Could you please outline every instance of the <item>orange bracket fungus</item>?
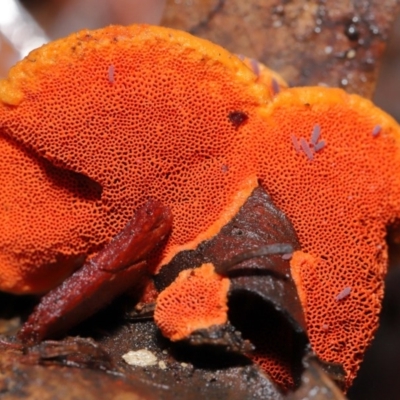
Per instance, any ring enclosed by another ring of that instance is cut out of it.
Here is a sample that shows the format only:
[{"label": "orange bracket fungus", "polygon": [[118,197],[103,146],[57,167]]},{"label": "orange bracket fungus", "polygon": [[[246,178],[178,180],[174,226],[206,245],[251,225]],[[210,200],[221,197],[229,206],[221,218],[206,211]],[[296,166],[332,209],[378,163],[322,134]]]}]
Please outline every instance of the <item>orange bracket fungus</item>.
[{"label": "orange bracket fungus", "polygon": [[209,328],[214,325],[221,325],[227,322],[227,314],[228,310],[227,301],[227,296],[229,288],[229,279],[221,276],[216,273],[212,264],[208,263],[194,269],[187,269],[181,272],[173,283],[158,296],[155,317],[157,324],[164,335],[174,341],[186,338],[189,335],[196,330]]},{"label": "orange bracket fungus", "polygon": [[[43,293],[55,287],[80,266],[94,259],[126,225],[136,211],[152,198],[169,208],[173,217],[172,228],[160,250],[140,255],[148,273],[157,274],[181,252],[196,249],[202,242],[212,239],[239,211],[256,187],[261,186],[292,224],[299,243],[293,254],[275,255],[288,264],[304,312],[307,335],[313,350],[323,362],[343,364],[346,388],[350,385],[377,327],[387,263],[386,228],[400,218],[400,180],[394,172],[400,163],[400,129],[394,120],[367,100],[338,89],[318,87],[276,89],[276,78],[262,79],[236,56],[211,43],[174,30],[140,25],[129,27],[113,26],[95,31],[83,31],[41,47],[11,69],[8,78],[0,82],[0,222],[0,290],[16,293]],[[221,298],[213,303],[224,309],[222,294],[228,285],[217,269],[206,267],[192,274],[207,274],[203,278],[220,282]],[[52,303],[48,314],[56,315],[57,303]]]}]

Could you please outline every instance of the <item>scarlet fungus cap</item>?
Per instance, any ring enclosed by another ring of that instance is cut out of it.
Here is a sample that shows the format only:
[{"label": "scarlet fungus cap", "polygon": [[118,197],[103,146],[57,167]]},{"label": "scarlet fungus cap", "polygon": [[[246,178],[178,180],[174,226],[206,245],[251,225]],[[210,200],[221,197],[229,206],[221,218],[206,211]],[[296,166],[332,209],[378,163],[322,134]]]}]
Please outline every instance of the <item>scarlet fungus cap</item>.
[{"label": "scarlet fungus cap", "polygon": [[[92,213],[92,206],[99,199],[100,191],[98,185],[93,185],[84,177],[67,170],[61,170],[44,159],[38,159],[35,154],[7,136],[0,134],[0,197],[1,201],[0,222],[2,238],[0,256],[0,290],[21,293],[29,292],[44,293],[62,281],[85,260],[88,249],[87,241],[93,234],[81,221],[94,222],[96,215]],[[48,231],[52,232],[51,243],[48,242]],[[75,243],[75,247],[71,250],[70,242]]]},{"label": "scarlet fungus cap", "polygon": [[342,363],[346,371],[346,386],[350,385],[378,326],[378,320],[383,294],[383,281],[387,266],[386,228],[400,217],[400,178],[395,172],[400,164],[400,128],[394,120],[367,100],[355,95],[350,95],[339,89],[313,87],[288,89],[282,92],[266,107],[263,141],[254,140],[258,160],[258,169],[262,184],[268,191],[274,202],[292,222],[298,236],[302,252],[295,252],[291,260],[292,273],[305,311],[308,335],[313,348],[323,361]]},{"label": "scarlet fungus cap", "polygon": [[[0,82],[0,135],[5,140],[12,140],[21,152],[30,150],[33,165],[47,162],[60,172],[60,176],[43,174],[44,185],[30,179],[31,171],[21,172],[18,193],[11,195],[7,186],[0,187],[0,200],[17,204],[27,187],[30,192],[27,196],[37,197],[42,207],[36,208],[27,201],[22,208],[3,209],[1,218],[8,221],[7,229],[1,231],[0,244],[3,261],[0,265],[0,289],[18,293],[42,291],[56,285],[60,280],[41,273],[46,265],[52,268],[58,259],[80,257],[95,252],[120,231],[138,207],[149,198],[157,199],[171,207],[174,218],[174,228],[163,255],[161,265],[182,249],[194,248],[200,241],[213,236],[236,212],[257,184],[252,164],[238,157],[238,152],[246,153],[250,135],[263,130],[259,110],[271,99],[267,88],[256,82],[257,78],[236,56],[211,43],[171,29],[141,25],[129,27],[113,26],[95,31],[82,31],[39,48],[11,69],[8,78]],[[87,197],[74,191],[74,182],[63,181],[62,188],[72,200],[68,205],[62,195],[48,192],[47,187],[59,186],[65,171],[75,171],[77,179],[99,189],[98,196]],[[2,174],[9,170],[9,165],[0,166]],[[52,214],[52,208],[60,209],[59,213]],[[74,268],[64,269],[63,276]],[[8,160],[2,157],[0,162],[7,164]],[[31,180],[25,186],[24,179]]]}]

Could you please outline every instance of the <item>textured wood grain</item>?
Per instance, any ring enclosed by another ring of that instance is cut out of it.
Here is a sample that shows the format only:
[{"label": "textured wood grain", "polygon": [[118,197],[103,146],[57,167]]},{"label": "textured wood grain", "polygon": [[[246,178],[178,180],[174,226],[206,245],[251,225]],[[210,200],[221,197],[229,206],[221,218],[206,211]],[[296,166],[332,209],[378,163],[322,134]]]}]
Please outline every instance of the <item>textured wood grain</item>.
[{"label": "textured wood grain", "polygon": [[278,72],[293,86],[325,85],[343,88],[351,93],[356,93],[371,98],[374,90],[382,56],[392,24],[400,5],[399,0],[354,0],[328,1],[314,0],[309,1],[299,0],[266,0],[261,2],[256,0],[198,0],[186,1],[168,0],[167,10],[161,24],[184,30],[217,43],[233,52],[243,54],[257,59]]}]

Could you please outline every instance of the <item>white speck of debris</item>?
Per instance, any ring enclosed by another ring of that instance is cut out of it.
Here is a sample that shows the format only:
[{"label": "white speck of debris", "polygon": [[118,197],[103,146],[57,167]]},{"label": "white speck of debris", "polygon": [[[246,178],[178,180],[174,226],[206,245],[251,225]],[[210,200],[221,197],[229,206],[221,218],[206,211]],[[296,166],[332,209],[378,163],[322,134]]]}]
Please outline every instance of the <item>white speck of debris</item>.
[{"label": "white speck of debris", "polygon": [[331,46],[326,46],[324,50],[325,52],[325,54],[331,54],[333,50],[333,47]]},{"label": "white speck of debris", "polygon": [[347,52],[346,57],[349,59],[353,59],[356,55],[356,51],[353,49],[351,49]]},{"label": "white speck of debris", "polygon": [[156,364],[157,364],[157,358],[153,353],[146,349],[142,349],[140,350],[134,351],[130,351],[124,354],[122,357],[126,363],[132,366],[136,366],[143,367],[152,366]]},{"label": "white speck of debris", "polygon": [[184,368],[188,367],[188,364],[183,362],[182,361],[181,366]]},{"label": "white speck of debris", "polygon": [[167,368],[167,366],[165,362],[163,361],[159,361],[158,365],[161,370],[166,370]]},{"label": "white speck of debris", "polygon": [[318,393],[319,389],[318,391],[318,387],[314,387],[309,391],[309,396],[310,394],[311,398],[315,397]]}]

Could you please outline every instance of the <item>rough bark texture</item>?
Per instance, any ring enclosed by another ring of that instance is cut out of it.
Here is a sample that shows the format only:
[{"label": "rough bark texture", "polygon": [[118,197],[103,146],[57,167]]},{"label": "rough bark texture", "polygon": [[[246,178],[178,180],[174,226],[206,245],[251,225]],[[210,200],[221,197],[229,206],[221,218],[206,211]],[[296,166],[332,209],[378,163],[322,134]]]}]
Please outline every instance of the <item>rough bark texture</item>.
[{"label": "rough bark texture", "polygon": [[194,0],[189,2],[171,0],[167,1],[167,10],[161,24],[167,26],[185,30],[193,34],[213,41],[232,51],[257,59],[281,74],[291,86],[301,86],[324,85],[343,88],[350,93],[357,93],[369,98],[372,97],[382,57],[392,24],[399,8],[399,0],[343,0],[339,1],[329,0],[291,0],[242,1],[238,0]]}]

